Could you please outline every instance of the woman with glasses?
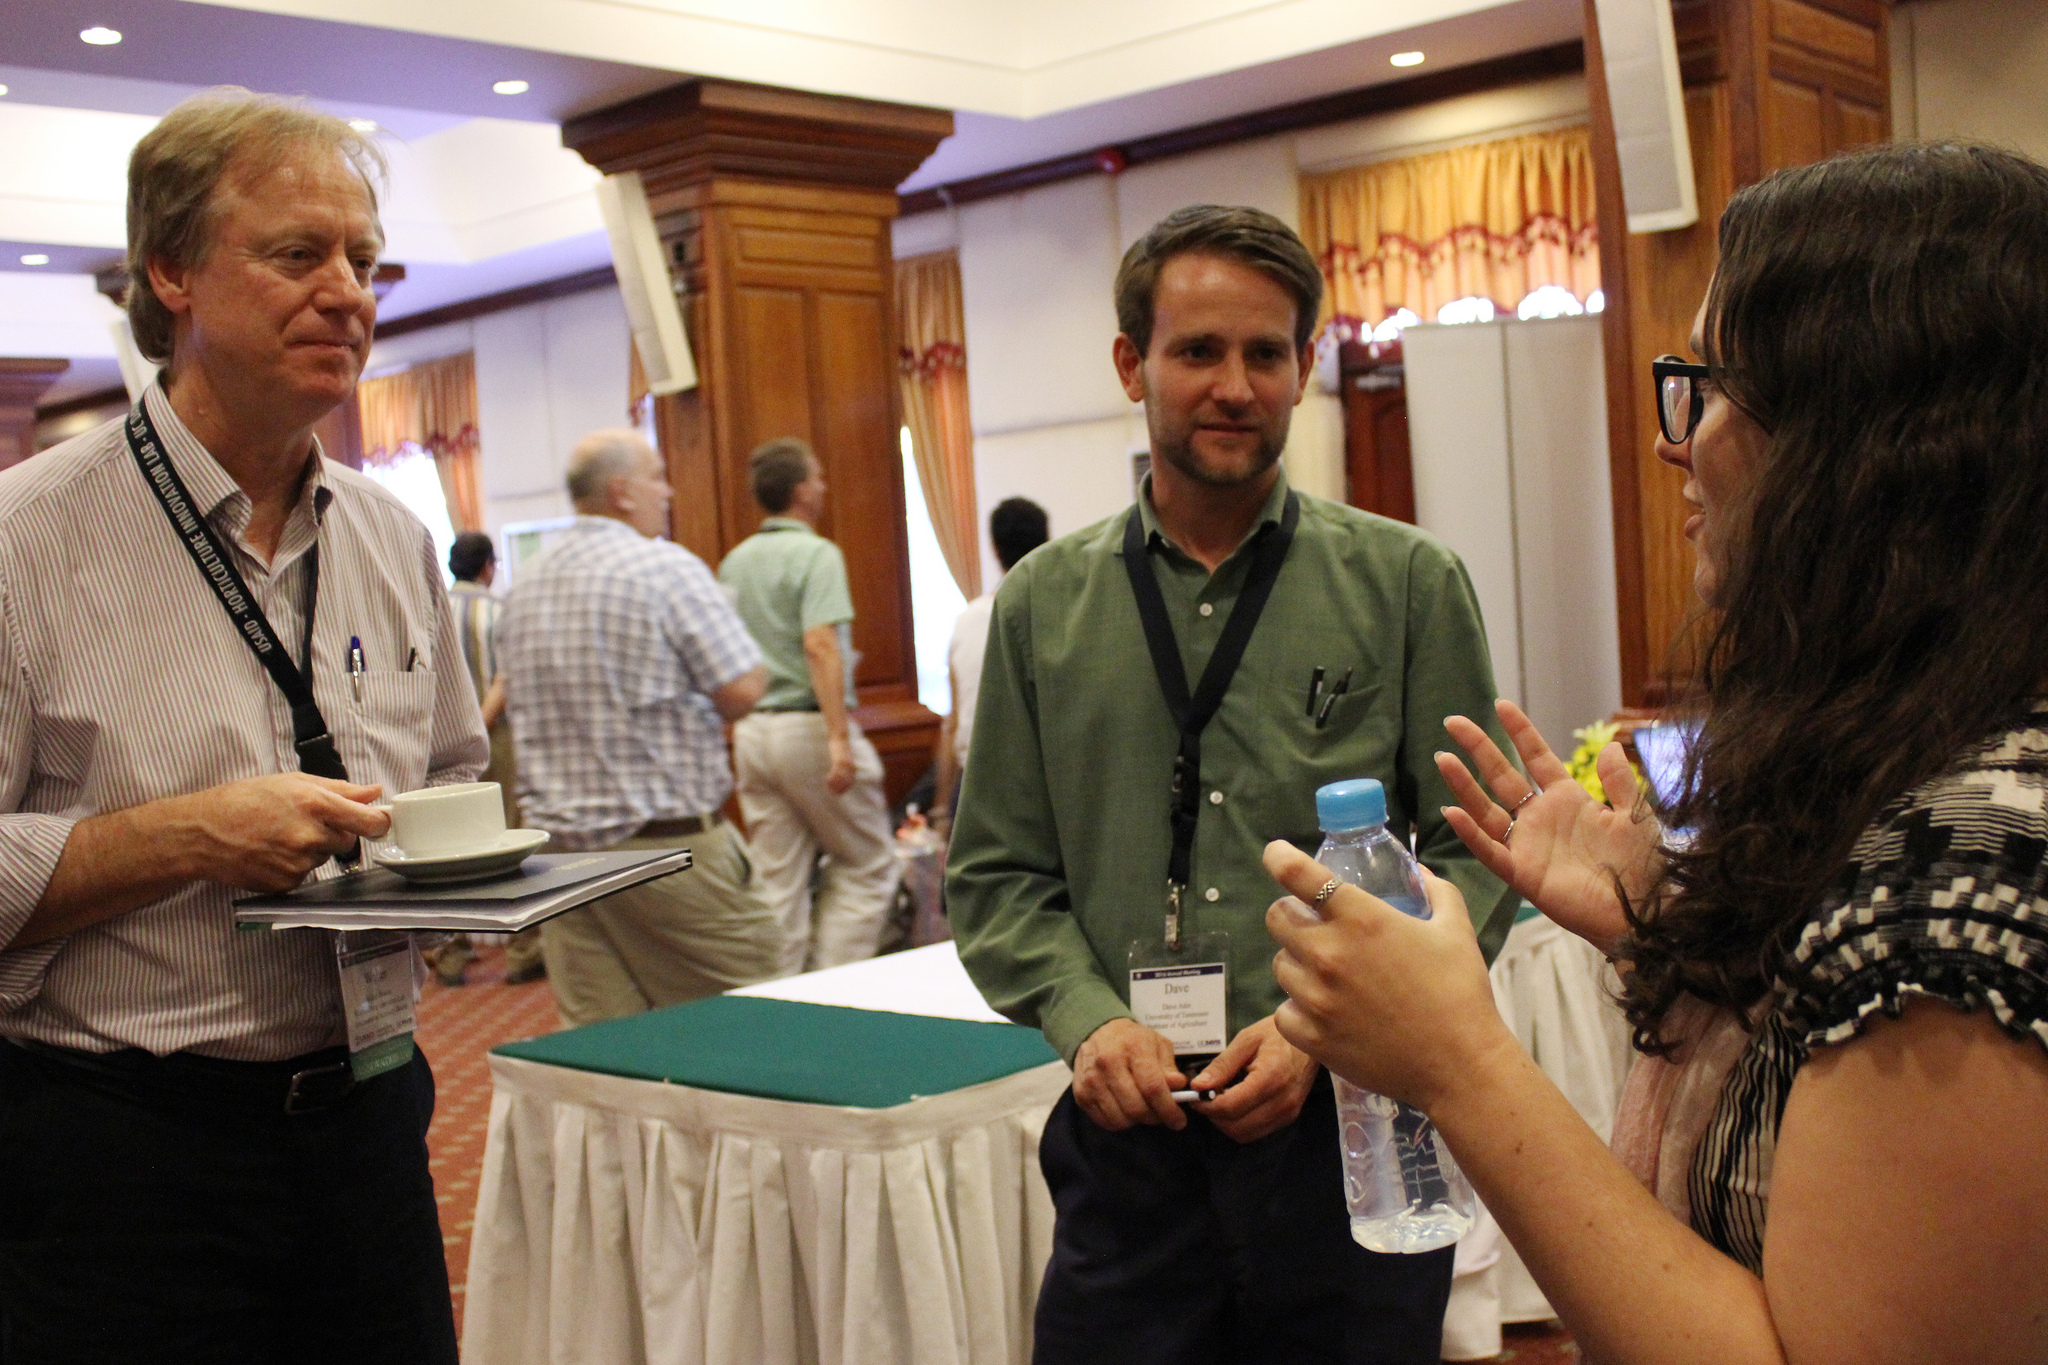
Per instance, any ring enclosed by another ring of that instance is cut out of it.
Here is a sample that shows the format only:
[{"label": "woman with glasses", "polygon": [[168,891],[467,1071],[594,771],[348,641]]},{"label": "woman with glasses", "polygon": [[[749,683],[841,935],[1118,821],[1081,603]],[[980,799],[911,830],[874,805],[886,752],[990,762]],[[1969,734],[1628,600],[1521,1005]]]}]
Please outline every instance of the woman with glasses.
[{"label": "woman with glasses", "polygon": [[[1661,459],[1682,471],[1706,630],[1699,721],[1680,796],[1665,809],[1593,803],[1517,709],[1500,704],[1526,778],[1465,719],[1447,726],[1473,763],[1438,755],[1462,808],[1447,813],[1475,854],[1551,916],[1613,956],[1640,1051],[1609,1152],[1501,1025],[1457,892],[1432,879],[1432,920],[1408,920],[1278,843],[1267,865],[1294,897],[1273,907],[1284,1035],[1344,1076],[1427,1110],[1588,1357],[1604,1362],[2010,1362],[2048,1360],[2048,646],[2048,169],[1992,148],[1927,144],[1884,148],[1777,174],[1734,195],[1720,223],[1721,259],[1690,339],[1698,362],[1656,361]],[[1600,759],[1607,792],[1634,790],[1618,745]]]}]

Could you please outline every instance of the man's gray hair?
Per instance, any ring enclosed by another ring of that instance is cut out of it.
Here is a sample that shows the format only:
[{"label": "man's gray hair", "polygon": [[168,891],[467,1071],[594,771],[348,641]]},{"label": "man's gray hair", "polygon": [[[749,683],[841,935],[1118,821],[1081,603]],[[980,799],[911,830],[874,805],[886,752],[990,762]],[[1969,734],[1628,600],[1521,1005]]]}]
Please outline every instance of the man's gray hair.
[{"label": "man's gray hair", "polygon": [[266,173],[306,149],[340,155],[362,178],[375,219],[377,205],[376,185],[389,173],[386,158],[372,138],[301,101],[254,93],[238,87],[220,87],[186,100],[171,111],[136,145],[129,162],[127,213],[129,287],[125,306],[138,349],[148,358],[163,363],[171,358],[175,319],[149,286],[148,268],[152,259],[177,270],[200,266],[209,253],[220,214],[218,187],[229,174]]},{"label": "man's gray hair", "polygon": [[579,440],[571,452],[566,478],[567,492],[579,511],[605,511],[609,509],[609,490],[612,480],[632,474],[635,464],[652,449],[637,431],[622,428],[594,430]]}]

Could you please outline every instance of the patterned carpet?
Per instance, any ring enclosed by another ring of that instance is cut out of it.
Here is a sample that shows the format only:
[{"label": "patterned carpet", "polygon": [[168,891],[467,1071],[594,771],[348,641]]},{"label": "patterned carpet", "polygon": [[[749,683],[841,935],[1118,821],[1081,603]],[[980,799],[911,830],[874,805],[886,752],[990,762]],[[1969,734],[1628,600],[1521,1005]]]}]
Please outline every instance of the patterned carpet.
[{"label": "patterned carpet", "polygon": [[[503,984],[504,960],[502,947],[482,946],[468,969],[466,986],[450,989],[430,980],[419,1003],[418,1041],[433,1067],[437,1084],[436,1110],[428,1138],[458,1330],[462,1319],[466,1273],[479,1177],[492,1099],[486,1054],[501,1043],[555,1031],[562,1027],[546,980],[510,987]],[[1568,1335],[1551,1325],[1529,1324],[1506,1328],[1503,1354],[1495,1360],[1519,1365],[1577,1365],[1580,1354]]]},{"label": "patterned carpet", "polygon": [[1513,1362],[1517,1365],[1579,1365],[1581,1357],[1577,1346],[1566,1332],[1553,1322],[1507,1325],[1503,1330],[1503,1353],[1492,1359],[1499,1362]]},{"label": "patterned carpet", "polygon": [[479,1175],[486,1139],[491,1097],[487,1053],[502,1043],[556,1031],[562,1026],[545,979],[517,986],[505,986],[503,947],[485,945],[468,968],[465,986],[453,989],[430,980],[419,1003],[417,1041],[433,1067],[437,1088],[435,1112],[428,1136],[431,1169],[435,1181],[458,1331],[464,1307],[464,1290]]}]

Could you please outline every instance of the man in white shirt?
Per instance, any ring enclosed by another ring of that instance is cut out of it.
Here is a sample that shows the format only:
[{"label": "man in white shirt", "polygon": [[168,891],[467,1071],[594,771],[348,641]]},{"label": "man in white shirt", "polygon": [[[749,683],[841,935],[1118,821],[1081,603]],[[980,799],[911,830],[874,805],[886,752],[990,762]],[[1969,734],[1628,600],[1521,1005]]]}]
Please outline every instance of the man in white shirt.
[{"label": "man in white shirt", "polygon": [[[181,104],[137,143],[129,168],[129,315],[140,350],[168,366],[130,414],[0,473],[0,1061],[0,1354],[10,1361],[333,1362],[338,1365],[456,1365],[456,1341],[426,1142],[433,1078],[410,1040],[410,946],[403,936],[237,931],[231,913],[237,891],[287,889],[390,830],[378,796],[475,778],[489,753],[428,532],[397,500],[357,472],[322,460],[311,427],[350,395],[371,343],[380,234],[373,183],[383,159],[364,135],[309,107],[237,92]],[[372,1007],[345,1011],[345,989]]]},{"label": "man in white shirt", "polygon": [[[930,823],[943,840],[949,833],[969,746],[982,663],[995,595],[993,588],[965,606],[956,620],[948,655],[953,707],[942,720],[934,751],[936,784]],[[1005,575],[1020,559],[1049,539],[1049,521],[1044,509],[1029,499],[1014,496],[997,505],[990,517],[990,542]]]}]

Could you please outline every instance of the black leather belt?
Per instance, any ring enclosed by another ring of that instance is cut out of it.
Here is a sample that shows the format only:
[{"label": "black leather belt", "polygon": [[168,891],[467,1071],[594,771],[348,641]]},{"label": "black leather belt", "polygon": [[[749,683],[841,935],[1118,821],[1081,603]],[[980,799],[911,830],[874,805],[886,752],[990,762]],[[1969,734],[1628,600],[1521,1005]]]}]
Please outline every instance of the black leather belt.
[{"label": "black leather belt", "polygon": [[344,1047],[333,1047],[277,1062],[240,1062],[181,1052],[157,1056],[139,1048],[97,1053],[60,1047],[34,1040],[16,1038],[8,1041],[40,1059],[78,1071],[87,1072],[117,1084],[173,1094],[185,1099],[302,1116],[329,1109],[347,1099],[357,1087]]},{"label": "black leather belt", "polygon": [[686,837],[702,833],[722,823],[722,817],[716,811],[702,815],[673,819],[651,821],[641,827],[633,837],[638,838],[667,838]]}]

